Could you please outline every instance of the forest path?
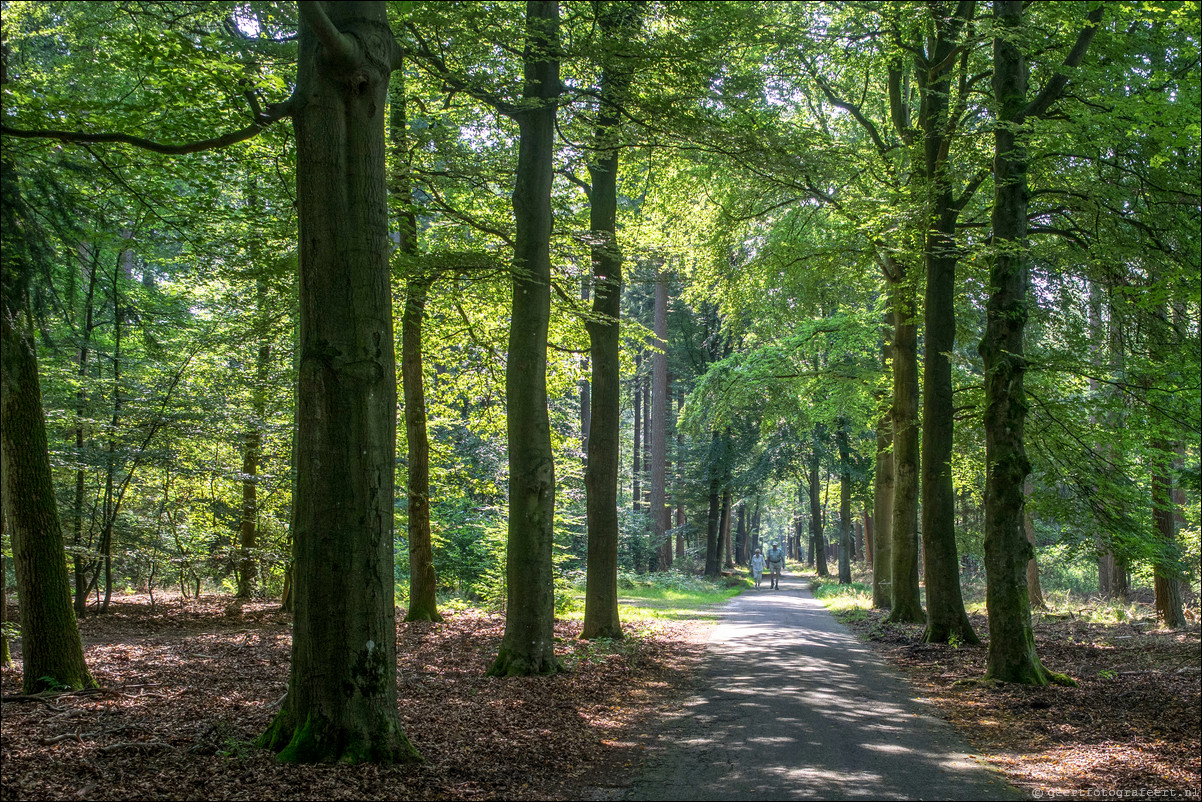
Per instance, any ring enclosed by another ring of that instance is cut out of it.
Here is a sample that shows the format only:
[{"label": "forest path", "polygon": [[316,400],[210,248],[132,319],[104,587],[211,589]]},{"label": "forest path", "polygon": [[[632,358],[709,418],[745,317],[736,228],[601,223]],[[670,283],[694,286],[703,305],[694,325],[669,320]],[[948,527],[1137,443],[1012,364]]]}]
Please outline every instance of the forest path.
[{"label": "forest path", "polygon": [[941,799],[1011,800],[1025,798],[999,775],[969,757],[969,747],[927,706],[916,700],[905,680],[843,626],[810,594],[808,578],[786,575],[779,590],[770,590],[766,577],[762,588],[746,590],[722,608],[722,618],[711,634],[696,694],[675,714],[665,719],[652,737],[644,770],[619,797],[638,800]]}]

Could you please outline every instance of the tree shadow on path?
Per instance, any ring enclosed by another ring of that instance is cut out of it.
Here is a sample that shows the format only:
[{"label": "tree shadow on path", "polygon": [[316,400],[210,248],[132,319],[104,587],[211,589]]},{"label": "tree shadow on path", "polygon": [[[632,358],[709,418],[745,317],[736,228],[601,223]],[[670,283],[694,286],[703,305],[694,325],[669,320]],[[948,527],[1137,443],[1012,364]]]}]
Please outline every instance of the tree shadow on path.
[{"label": "tree shadow on path", "polygon": [[765,588],[747,590],[723,608],[721,622],[712,633],[698,693],[663,723],[654,739],[648,764],[624,794],[627,799],[684,800],[711,799],[1022,799],[1022,794],[968,755],[968,747],[918,699],[903,679],[835,620],[810,593],[805,579],[786,575],[777,591]]}]

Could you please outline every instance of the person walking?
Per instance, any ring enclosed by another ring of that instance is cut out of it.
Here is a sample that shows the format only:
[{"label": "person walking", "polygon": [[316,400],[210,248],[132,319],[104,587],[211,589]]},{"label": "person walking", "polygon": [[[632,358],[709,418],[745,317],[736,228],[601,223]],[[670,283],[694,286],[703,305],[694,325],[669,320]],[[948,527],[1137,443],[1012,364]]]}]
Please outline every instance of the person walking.
[{"label": "person walking", "polygon": [[785,556],[783,551],[778,544],[773,544],[767,555],[767,561],[770,572],[771,584],[772,589],[779,589],[779,580],[784,566]]},{"label": "person walking", "polygon": [[756,589],[760,587],[766,562],[765,558],[761,550],[757,548],[750,561],[750,564]]}]

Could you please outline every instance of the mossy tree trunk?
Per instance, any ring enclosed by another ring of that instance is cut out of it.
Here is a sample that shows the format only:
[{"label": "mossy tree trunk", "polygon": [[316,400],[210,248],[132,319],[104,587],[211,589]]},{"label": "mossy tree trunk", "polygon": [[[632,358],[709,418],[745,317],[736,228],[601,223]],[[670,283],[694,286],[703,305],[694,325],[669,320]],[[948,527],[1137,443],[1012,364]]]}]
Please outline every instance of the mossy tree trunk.
[{"label": "mossy tree trunk", "polygon": [[385,95],[398,50],[387,24],[383,2],[301,3],[298,92],[304,103],[293,116],[298,148],[297,191],[300,230],[299,333],[293,563],[294,620],[290,680],[283,708],[258,742],[291,762],[405,763],[419,757],[402,731],[397,709],[393,539],[396,397],[385,170]]},{"label": "mossy tree trunk", "polygon": [[561,87],[559,76],[559,7],[555,0],[528,0],[526,7],[526,40],[524,52],[524,107],[513,114],[519,126],[519,159],[513,199],[516,237],[512,284],[512,310],[506,380],[509,457],[509,514],[507,544],[507,581],[506,626],[499,653],[487,674],[500,677],[553,673],[563,668],[554,653],[554,597],[552,560],[555,481],[546,388],[546,355],[550,305],[550,239],[553,218],[551,204],[556,110]]},{"label": "mossy tree trunk", "polygon": [[[1026,401],[1024,386],[1025,361],[1023,339],[1030,301],[1027,246],[1028,164],[1024,130],[1027,119],[1045,112],[1067,84],[1067,70],[1056,73],[1035,99],[1028,102],[1028,70],[1023,48],[1022,0],[995,0],[992,84],[999,115],[995,129],[994,196],[992,219],[994,253],[990,271],[990,294],[987,304],[986,330],[979,346],[985,374],[986,489],[984,545],[990,639],[986,678],[1028,684],[1045,684],[1066,679],[1048,673],[1037,656],[1031,621],[1026,569],[1033,552],[1024,529],[1024,482],[1030,470],[1024,440]],[[1064,66],[1078,65],[1095,33],[1101,8],[1093,10]]]}]

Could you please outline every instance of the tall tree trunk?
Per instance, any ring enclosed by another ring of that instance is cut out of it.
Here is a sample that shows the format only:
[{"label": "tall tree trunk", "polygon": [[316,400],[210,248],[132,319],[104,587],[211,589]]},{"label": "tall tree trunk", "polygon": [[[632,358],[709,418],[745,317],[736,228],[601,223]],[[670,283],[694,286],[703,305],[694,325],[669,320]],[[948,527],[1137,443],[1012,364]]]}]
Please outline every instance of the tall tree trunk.
[{"label": "tall tree trunk", "polygon": [[1046,610],[1047,606],[1042,593],[1035,547],[1036,543],[1034,522],[1030,510],[1029,500],[1032,492],[1032,483],[1029,476],[1024,484],[1024,530],[1027,540],[1031,547],[1031,557],[1026,566],[1028,595],[1033,609]]},{"label": "tall tree trunk", "polygon": [[[1025,537],[1023,522],[1023,485],[1030,468],[1024,445],[1026,402],[1023,384],[1025,364],[1023,339],[1029,304],[1027,237],[1028,186],[1024,124],[1028,116],[1040,114],[1049,107],[1068,80],[1066,71],[1057,73],[1029,105],[1027,98],[1027,63],[1019,43],[1024,42],[1021,0],[995,0],[994,70],[992,80],[998,111],[998,123],[995,128],[994,199],[992,218],[994,256],[991,269],[985,334],[979,346],[985,375],[986,490],[984,543],[990,640],[986,678],[1030,684],[1047,684],[1048,680],[1068,681],[1045,670],[1036,654],[1025,572],[1033,550]],[[1101,8],[1093,10],[1065,64],[1074,68],[1082,59],[1101,17]]]},{"label": "tall tree trunk", "polygon": [[722,566],[727,569],[734,569],[732,542],[731,519],[732,496],[728,483],[723,489],[722,493],[720,518],[721,524],[721,542],[723,546],[723,553]]},{"label": "tall tree trunk", "polygon": [[635,352],[635,374],[632,387],[633,423],[632,470],[632,509],[636,512],[640,509],[641,477],[641,463],[643,451],[642,443],[643,427],[642,400],[642,377],[639,372],[642,359],[641,352]]},{"label": "tall tree trunk", "polygon": [[589,335],[593,393],[585,475],[587,528],[585,612],[581,638],[621,638],[623,634],[618,612],[617,574],[619,533],[617,511],[617,491],[620,439],[620,307],[622,287],[622,255],[616,235],[617,184],[620,122],[631,79],[630,65],[622,58],[625,43],[638,24],[637,4],[611,3],[599,8],[598,21],[605,39],[617,45],[611,57],[602,64],[601,100],[594,136],[595,157],[590,163],[590,227],[592,231],[593,315],[585,324]]},{"label": "tall tree trunk", "polygon": [[523,100],[530,105],[516,114],[520,134],[519,156],[513,200],[516,229],[512,314],[506,375],[510,510],[508,526],[506,628],[498,656],[488,671],[491,676],[510,676],[553,673],[562,669],[554,654],[554,596],[552,563],[555,479],[546,390],[546,356],[550,303],[550,238],[553,221],[551,203],[556,109],[559,92],[559,7],[555,0],[528,0],[526,7],[526,32]]},{"label": "tall tree trunk", "polygon": [[434,568],[430,514],[429,448],[424,387],[423,330],[428,292],[437,275],[428,272],[418,261],[417,215],[412,192],[404,68],[399,64],[389,79],[389,136],[393,159],[389,192],[396,206],[399,242],[398,249],[405,260],[406,292],[401,335],[401,366],[407,450],[407,535],[409,555],[409,604],[404,621],[442,621],[437,605],[437,576]]},{"label": "tall tree trunk", "polygon": [[851,584],[850,560],[853,549],[851,529],[851,494],[850,455],[846,419],[840,419],[836,433],[836,437],[840,460],[840,542],[838,567],[840,584]]},{"label": "tall tree trunk", "polygon": [[1185,626],[1181,587],[1181,569],[1175,537],[1175,509],[1172,499],[1172,480],[1169,472],[1170,462],[1168,443],[1158,441],[1152,445],[1157,455],[1154,462],[1151,488],[1154,526],[1160,538],[1157,557],[1154,563],[1154,591],[1157,616],[1166,628],[1175,629]]},{"label": "tall tree trunk", "polygon": [[86,666],[73,609],[50,461],[34,337],[28,315],[33,245],[22,239],[24,212],[15,170],[6,158],[0,164],[0,226],[4,233],[0,259],[0,472],[3,513],[10,525],[21,620],[24,693],[35,693],[60,687],[79,689],[97,687]]},{"label": "tall tree trunk", "polygon": [[1025,572],[1032,550],[1023,530],[1023,485],[1030,468],[1023,441],[1025,417],[1023,335],[1028,312],[1028,266],[1026,253],[1027,169],[1025,147],[1016,130],[1026,103],[1027,87],[1026,61],[1014,38],[1021,33],[1022,3],[1018,0],[995,0],[994,89],[999,109],[999,123],[995,129],[995,193],[993,219],[995,253],[991,270],[986,332],[979,349],[984,362],[986,395],[985,421],[987,474],[985,501],[985,557],[990,638],[987,678],[1031,684],[1047,684],[1049,678],[1036,653]]},{"label": "tall tree trunk", "polygon": [[3,493],[0,491],[0,667],[11,667],[13,663],[11,656],[9,642],[5,625],[8,619],[7,598],[7,566],[3,551],[6,529],[3,507]]},{"label": "tall tree trunk", "polygon": [[955,501],[950,461],[953,447],[954,418],[950,354],[955,350],[956,224],[959,211],[953,201],[948,162],[950,114],[956,43],[972,6],[968,4],[951,17],[936,21],[938,34],[929,47],[928,62],[936,67],[917,71],[922,98],[918,122],[922,135],[924,189],[928,192],[924,253],[926,272],[921,467],[921,501],[923,564],[927,609],[926,642],[944,643],[953,638],[966,643],[979,642],[965,612],[959,578],[960,568],[955,539]]},{"label": "tall tree trunk", "polygon": [[[880,399],[881,408],[877,422],[874,484],[872,606],[876,609],[889,609],[892,598],[892,523],[894,490],[892,420],[892,406],[884,399]],[[883,332],[881,354],[883,366],[887,366],[891,355],[892,325],[892,314],[887,312],[882,328]]]},{"label": "tall tree trunk", "polygon": [[915,292],[910,279],[904,276],[889,286],[894,315],[893,368],[894,387],[893,408],[893,447],[894,488],[891,527],[891,593],[889,622],[918,623],[925,620],[919,589],[918,544],[919,460],[917,330]]},{"label": "tall tree trunk", "polygon": [[709,503],[707,519],[706,557],[705,576],[716,577],[720,574],[721,566],[720,539],[720,505],[722,486],[719,460],[723,458],[719,433],[715,432],[711,436],[711,443],[709,461],[710,480],[709,485]]},{"label": "tall tree trunk", "polygon": [[666,505],[667,407],[668,400],[667,363],[667,322],[668,288],[667,277],[662,267],[657,270],[654,306],[654,330],[656,350],[652,356],[650,489],[649,508],[652,533],[652,553],[655,564],[652,570],[666,570],[671,564],[671,547],[666,534],[669,527]]},{"label": "tall tree trunk", "polygon": [[397,709],[393,531],[396,416],[396,391],[385,170],[385,112],[389,74],[400,53],[388,29],[384,2],[300,3],[298,94],[307,101],[292,116],[297,144],[297,201],[299,221],[299,365],[296,418],[296,484],[293,519],[293,632],[289,686],[283,707],[258,742],[286,762],[392,762],[416,760],[417,753],[402,731]]},{"label": "tall tree trunk", "polygon": [[[263,426],[266,409],[266,390],[270,365],[271,347],[266,329],[265,317],[267,313],[266,283],[260,278],[256,283],[256,325],[259,341],[256,357],[255,385],[252,394],[252,412],[254,419],[244,435],[242,475],[243,503],[239,534],[238,599],[249,599],[253,592],[257,561],[252,555],[257,547],[258,497],[258,475]],[[259,264],[257,244],[251,244],[252,263]],[[251,201],[257,207],[257,201],[252,194]]]},{"label": "tall tree trunk", "polygon": [[810,507],[810,522],[811,552],[813,553],[818,577],[824,577],[830,576],[827,564],[822,510],[820,502],[819,471],[819,460],[816,448],[810,460],[809,480],[808,484]]},{"label": "tall tree trunk", "polygon": [[88,573],[88,561],[83,558],[83,513],[86,472],[81,458],[85,443],[85,421],[88,416],[87,387],[88,383],[91,336],[94,329],[94,303],[99,264],[99,249],[80,244],[79,255],[88,272],[88,287],[85,298],[80,338],[77,375],[80,387],[76,395],[76,411],[75,442],[79,465],[75,473],[75,490],[72,519],[73,527],[74,608],[77,615],[81,617],[86,614],[86,599],[89,586]]}]

